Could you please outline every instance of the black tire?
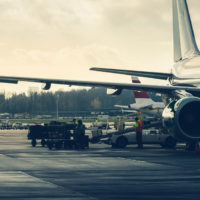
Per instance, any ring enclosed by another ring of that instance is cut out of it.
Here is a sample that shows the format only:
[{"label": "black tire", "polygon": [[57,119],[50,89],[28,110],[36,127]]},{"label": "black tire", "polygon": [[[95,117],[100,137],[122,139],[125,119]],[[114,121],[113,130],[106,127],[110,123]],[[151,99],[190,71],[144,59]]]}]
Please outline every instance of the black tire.
[{"label": "black tire", "polygon": [[36,140],[37,139],[32,139],[31,143],[33,148],[34,147],[35,147],[37,143]]},{"label": "black tire", "polygon": [[194,152],[196,149],[196,147],[197,143],[195,142],[187,142],[186,145],[186,149],[184,150],[189,151],[190,151]]},{"label": "black tire", "polygon": [[46,143],[47,142],[43,139],[42,138],[41,143],[42,147],[44,147]]},{"label": "black tire", "polygon": [[165,144],[164,143],[160,143],[160,146],[163,148],[165,148]]},{"label": "black tire", "polygon": [[127,139],[124,137],[122,136],[118,138],[116,142],[116,146],[119,148],[125,148],[128,143]]},{"label": "black tire", "polygon": [[100,141],[100,137],[94,137],[92,138],[91,138],[90,142],[94,144],[99,142]]},{"label": "black tire", "polygon": [[175,148],[177,142],[176,139],[172,138],[174,137],[168,136],[170,137],[167,137],[164,143],[164,147],[167,148]]},{"label": "black tire", "polygon": [[117,145],[114,143],[112,143],[112,148],[117,148]]},{"label": "black tire", "polygon": [[53,143],[51,142],[47,142],[47,146],[49,149],[50,151],[53,147]]},{"label": "black tire", "polygon": [[70,141],[65,141],[64,144],[64,149],[72,149],[73,147],[72,146],[72,142]]},{"label": "black tire", "polygon": [[55,143],[55,147],[57,150],[61,149],[62,145],[62,142],[58,141],[60,142],[57,142]]}]

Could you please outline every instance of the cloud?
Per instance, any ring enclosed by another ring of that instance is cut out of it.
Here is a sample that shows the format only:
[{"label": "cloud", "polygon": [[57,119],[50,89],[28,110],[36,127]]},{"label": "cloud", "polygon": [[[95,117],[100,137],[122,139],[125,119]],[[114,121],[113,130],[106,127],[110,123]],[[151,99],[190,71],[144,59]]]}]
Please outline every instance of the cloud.
[{"label": "cloud", "polygon": [[[117,79],[121,81],[127,78],[119,78],[118,76],[91,72],[87,70],[92,66],[135,69],[143,69],[165,71],[172,61],[172,22],[171,1],[167,0],[126,0],[122,1],[110,0],[33,0],[29,1],[25,0],[0,0],[0,45],[0,55],[1,74],[24,75],[39,77],[48,77],[77,79],[79,78],[87,80],[108,80],[113,81]],[[196,35],[200,35],[199,11],[200,1],[190,0],[188,2],[192,17]],[[155,66],[162,66],[160,69]],[[198,44],[200,42],[197,36]]]}]

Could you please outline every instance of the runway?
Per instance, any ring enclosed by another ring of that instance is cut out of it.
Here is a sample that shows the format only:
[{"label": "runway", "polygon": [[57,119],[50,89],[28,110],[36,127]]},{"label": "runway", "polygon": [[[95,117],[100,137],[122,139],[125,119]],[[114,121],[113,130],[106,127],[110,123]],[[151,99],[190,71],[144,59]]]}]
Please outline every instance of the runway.
[{"label": "runway", "polygon": [[170,150],[163,149],[158,145],[145,145],[143,150],[137,149],[134,145],[124,149],[112,149],[108,146],[104,144],[91,144],[89,150],[49,150],[40,146],[33,148],[30,144],[26,137],[27,131],[20,130],[16,131],[0,131],[0,199],[29,199],[46,200],[57,199],[61,200],[65,199],[76,200],[82,199],[101,200],[149,199],[199,199],[200,191],[200,155],[189,152],[184,152],[184,149]]}]

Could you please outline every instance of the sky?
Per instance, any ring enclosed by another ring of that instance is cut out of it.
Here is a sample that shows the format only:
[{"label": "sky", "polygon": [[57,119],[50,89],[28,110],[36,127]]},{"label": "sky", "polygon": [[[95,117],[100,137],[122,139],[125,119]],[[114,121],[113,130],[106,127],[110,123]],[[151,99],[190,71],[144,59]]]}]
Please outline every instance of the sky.
[{"label": "sky", "polygon": [[[67,0],[0,0],[0,75],[6,75],[63,79],[120,82],[129,83],[131,80],[129,76],[90,71],[89,67],[106,67],[110,68],[155,71],[168,72],[173,64],[172,23],[172,17],[171,0]],[[196,0],[188,0],[188,3],[198,45],[199,44],[200,30],[200,1]],[[21,83],[14,85],[0,83],[0,90],[19,93],[25,91],[32,86],[42,88],[40,83]],[[54,91],[59,89],[66,90],[77,88],[60,85],[56,86],[52,86],[51,90]],[[142,79],[145,84],[159,83],[150,79]]]}]

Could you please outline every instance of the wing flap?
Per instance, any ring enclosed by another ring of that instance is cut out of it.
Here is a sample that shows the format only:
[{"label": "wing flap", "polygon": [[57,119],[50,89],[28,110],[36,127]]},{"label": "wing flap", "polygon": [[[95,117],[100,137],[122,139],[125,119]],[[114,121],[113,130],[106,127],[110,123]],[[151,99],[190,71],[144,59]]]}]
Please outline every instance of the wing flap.
[{"label": "wing flap", "polygon": [[131,76],[135,76],[151,78],[166,80],[167,80],[167,79],[172,77],[172,74],[170,73],[153,72],[142,71],[130,70],[113,69],[107,68],[99,68],[93,67],[95,68],[90,68],[90,70],[97,71],[112,73],[127,75]]}]

